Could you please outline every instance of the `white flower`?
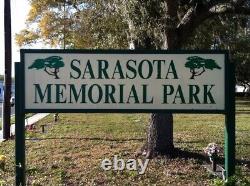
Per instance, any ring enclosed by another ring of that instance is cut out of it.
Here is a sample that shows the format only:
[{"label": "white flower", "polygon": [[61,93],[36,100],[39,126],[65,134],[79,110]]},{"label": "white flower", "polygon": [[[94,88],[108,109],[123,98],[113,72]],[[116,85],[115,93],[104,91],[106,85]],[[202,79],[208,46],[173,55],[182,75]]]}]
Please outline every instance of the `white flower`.
[{"label": "white flower", "polygon": [[219,144],[213,143],[209,143],[207,147],[203,149],[205,150],[203,151],[207,154],[209,155],[207,156],[215,156],[223,150],[217,145]]}]

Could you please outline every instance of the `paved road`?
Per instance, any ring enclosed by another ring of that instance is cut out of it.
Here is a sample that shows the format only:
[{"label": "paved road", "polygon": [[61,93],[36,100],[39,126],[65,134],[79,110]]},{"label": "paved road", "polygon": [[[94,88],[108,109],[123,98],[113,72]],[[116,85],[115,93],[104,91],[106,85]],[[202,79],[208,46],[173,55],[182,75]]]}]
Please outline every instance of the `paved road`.
[{"label": "paved road", "polygon": [[[2,106],[3,106],[1,102],[0,104],[0,118],[2,118]],[[15,107],[11,107],[11,115],[15,114]]]}]

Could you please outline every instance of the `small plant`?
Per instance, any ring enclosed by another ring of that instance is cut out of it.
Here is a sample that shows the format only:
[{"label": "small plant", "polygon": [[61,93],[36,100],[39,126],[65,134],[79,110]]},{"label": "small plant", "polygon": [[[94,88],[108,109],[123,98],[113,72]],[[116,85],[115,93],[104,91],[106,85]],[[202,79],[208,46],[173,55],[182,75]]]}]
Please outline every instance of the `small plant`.
[{"label": "small plant", "polygon": [[219,144],[213,143],[209,143],[207,147],[205,149],[204,147],[204,152],[208,155],[209,159],[212,164],[212,167],[213,171],[216,171],[216,167],[218,156],[218,155],[222,150],[222,148],[217,145]]},{"label": "small plant", "polygon": [[5,169],[6,157],[5,155],[0,155],[0,169],[3,170]]}]

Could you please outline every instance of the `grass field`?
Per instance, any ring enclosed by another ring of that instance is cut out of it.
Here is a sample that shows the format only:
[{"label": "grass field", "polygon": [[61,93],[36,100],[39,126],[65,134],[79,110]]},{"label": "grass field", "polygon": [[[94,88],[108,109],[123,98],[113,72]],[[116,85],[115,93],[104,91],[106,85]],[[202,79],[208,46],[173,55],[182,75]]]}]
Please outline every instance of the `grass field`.
[{"label": "grass field", "polygon": [[[149,114],[60,114],[60,122],[54,123],[52,114],[37,124],[35,130],[28,131],[26,135],[26,147],[27,179],[28,185],[71,185],[161,185],[220,185],[223,181],[211,175],[202,165],[208,164],[202,149],[210,142],[215,142],[223,148],[224,142],[224,115],[205,115],[183,114],[174,115],[174,140],[175,146],[185,153],[176,158],[159,157],[149,161],[145,174],[139,175],[137,171],[116,171],[112,170],[108,171],[104,171],[101,167],[101,161],[105,158],[113,159],[114,154],[126,160],[134,157],[136,150],[143,145],[148,122],[149,118]],[[238,100],[237,105],[236,128],[236,143],[237,175],[234,179],[238,185],[250,184],[250,101],[246,100]],[[0,170],[0,185],[14,185],[15,174],[14,167],[14,141],[12,140],[0,144],[0,154],[7,156],[5,170]],[[45,133],[42,134],[41,125],[46,124],[45,129]]]}]

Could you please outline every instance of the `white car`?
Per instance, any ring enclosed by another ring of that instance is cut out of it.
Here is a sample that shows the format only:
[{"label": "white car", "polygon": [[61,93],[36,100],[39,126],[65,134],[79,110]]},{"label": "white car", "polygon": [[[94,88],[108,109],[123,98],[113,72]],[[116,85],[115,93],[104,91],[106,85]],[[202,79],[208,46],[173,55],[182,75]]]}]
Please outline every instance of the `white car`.
[{"label": "white car", "polygon": [[10,100],[10,104],[12,108],[15,104],[15,97],[13,95]]}]

